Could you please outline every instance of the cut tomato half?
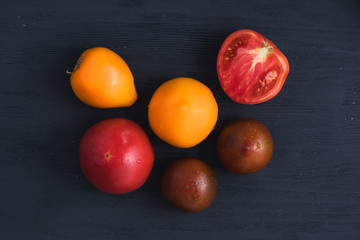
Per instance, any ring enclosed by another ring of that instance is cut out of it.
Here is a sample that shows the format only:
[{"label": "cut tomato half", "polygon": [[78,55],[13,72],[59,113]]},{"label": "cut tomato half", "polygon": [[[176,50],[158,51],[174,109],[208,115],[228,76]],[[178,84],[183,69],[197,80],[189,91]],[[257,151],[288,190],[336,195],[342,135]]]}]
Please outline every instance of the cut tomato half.
[{"label": "cut tomato half", "polygon": [[259,33],[251,30],[239,30],[228,36],[220,48],[217,59],[217,70],[220,83],[223,90],[233,101],[244,104],[258,104],[269,100],[277,95],[280,91],[289,73],[289,64],[284,54],[276,47],[274,43]]}]

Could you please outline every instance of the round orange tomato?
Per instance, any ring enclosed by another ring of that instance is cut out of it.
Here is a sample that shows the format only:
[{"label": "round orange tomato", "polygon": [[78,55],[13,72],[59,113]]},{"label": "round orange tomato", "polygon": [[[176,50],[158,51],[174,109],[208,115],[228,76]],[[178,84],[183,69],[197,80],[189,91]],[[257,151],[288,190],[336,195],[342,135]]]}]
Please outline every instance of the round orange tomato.
[{"label": "round orange tomato", "polygon": [[74,92],[81,101],[91,106],[98,108],[106,108],[127,107],[132,105],[137,99],[137,95],[132,74],[126,62],[118,55],[109,49],[101,47],[97,47],[86,50],[80,57],[71,75],[71,85]]},{"label": "round orange tomato", "polygon": [[148,107],[148,115],[150,126],[157,136],[166,142],[176,147],[185,148],[193,147],[203,141],[212,131],[216,123],[218,115],[218,105],[210,89],[206,85],[194,79],[181,77],[167,81],[158,88],[153,95]]}]

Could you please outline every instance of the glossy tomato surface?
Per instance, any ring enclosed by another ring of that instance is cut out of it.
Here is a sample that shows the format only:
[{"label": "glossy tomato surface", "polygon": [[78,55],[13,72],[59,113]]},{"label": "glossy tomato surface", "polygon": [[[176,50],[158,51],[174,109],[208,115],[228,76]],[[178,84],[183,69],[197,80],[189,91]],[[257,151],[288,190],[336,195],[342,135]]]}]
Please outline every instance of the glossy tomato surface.
[{"label": "glossy tomato surface", "polygon": [[223,90],[233,101],[244,104],[258,104],[269,100],[277,95],[280,91],[289,73],[289,64],[284,54],[276,47],[274,43],[259,33],[251,30],[239,30],[228,36],[220,48],[217,59],[217,70],[220,83]]},{"label": "glossy tomato surface", "polygon": [[179,77],[170,80],[162,84],[154,93],[148,106],[148,117],[150,126],[157,136],[166,142],[176,147],[185,148],[193,147],[203,141],[212,131],[217,121],[218,115],[218,105],[210,89],[201,82],[191,78]]},{"label": "glossy tomato surface", "polygon": [[254,119],[239,119],[234,121],[225,127],[218,138],[217,149],[219,159],[224,167],[226,169],[231,172],[246,174],[254,173],[259,171],[266,167],[272,157],[273,151],[273,141],[270,133],[266,126]]},{"label": "glossy tomato surface", "polygon": [[86,50],[82,53],[71,75],[71,79],[70,80],[72,88],[77,97],[83,102],[91,106],[98,108],[106,108],[127,107],[132,105],[137,99],[137,93],[135,88],[133,76],[126,62],[117,54],[109,49],[101,47],[97,47]]},{"label": "glossy tomato surface", "polygon": [[169,165],[165,171],[161,182],[162,188],[162,192],[166,200],[178,209],[189,212],[196,212],[201,211],[210,206],[215,197],[217,189],[217,179],[215,173],[211,168],[211,167],[201,160],[190,158],[178,160]]},{"label": "glossy tomato surface", "polygon": [[144,130],[135,122],[122,118],[112,118],[100,122],[92,126],[85,132],[81,140],[79,149],[80,163],[83,172],[86,177],[95,187],[104,192],[111,193],[126,193],[137,189],[145,183],[152,169],[154,161],[154,151],[150,142]]}]

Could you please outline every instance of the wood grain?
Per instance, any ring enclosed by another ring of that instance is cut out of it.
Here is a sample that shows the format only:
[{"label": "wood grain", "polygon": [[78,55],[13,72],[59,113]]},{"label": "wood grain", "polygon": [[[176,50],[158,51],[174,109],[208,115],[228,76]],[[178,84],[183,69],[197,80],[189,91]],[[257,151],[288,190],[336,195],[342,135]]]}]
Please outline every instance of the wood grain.
[{"label": "wood grain", "polygon": [[[152,1],[148,0],[94,1],[37,1],[7,1],[0,3],[0,65],[2,86],[0,90],[0,190],[0,231],[1,239],[244,239],[360,239],[360,123],[360,44],[360,1],[214,1]],[[84,131],[94,123],[110,117],[125,117],[136,121],[147,131],[155,149],[155,166],[146,184],[139,191],[120,196],[104,194],[94,189],[82,175],[78,160],[78,143]],[[290,61],[290,74],[280,94],[271,101],[254,106],[239,105],[231,101],[220,88],[215,67],[218,49],[228,34],[239,29],[253,29],[263,34],[277,45]],[[151,132],[147,120],[147,105],[155,89],[165,81],[178,76],[192,77],[208,85],[219,103],[219,120],[213,132],[202,144],[190,149],[174,148],[161,141]],[[65,69],[72,69],[81,53],[86,49],[95,46],[104,46],[112,49],[125,59],[134,75],[139,98],[132,108],[100,110],[89,107],[80,102],[72,92]],[[275,150],[271,163],[266,169],[254,175],[242,176],[226,172],[217,160],[215,146],[217,137],[226,124],[239,117],[251,117],[259,120],[268,126],[274,138]],[[159,184],[162,172],[171,161],[185,157],[201,158],[214,168],[219,180],[218,194],[211,208],[196,214],[183,213],[170,207],[161,196]]]}]

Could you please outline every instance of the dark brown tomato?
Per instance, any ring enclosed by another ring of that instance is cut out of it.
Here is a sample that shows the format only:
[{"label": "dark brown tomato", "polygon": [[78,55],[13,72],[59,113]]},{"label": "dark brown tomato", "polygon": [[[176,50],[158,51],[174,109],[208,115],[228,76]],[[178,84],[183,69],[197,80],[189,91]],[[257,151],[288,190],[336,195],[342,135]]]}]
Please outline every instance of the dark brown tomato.
[{"label": "dark brown tomato", "polygon": [[203,210],[208,207],[213,201],[215,197],[217,189],[217,179],[215,173],[211,168],[211,167],[201,160],[190,158],[177,160],[168,166],[165,171],[161,182],[163,197],[175,207],[186,212],[198,212]]},{"label": "dark brown tomato", "polygon": [[272,157],[273,149],[273,141],[270,133],[266,126],[254,119],[239,119],[234,121],[224,128],[218,139],[217,147],[218,157],[225,169],[231,172],[246,174],[256,173],[266,167]]}]

